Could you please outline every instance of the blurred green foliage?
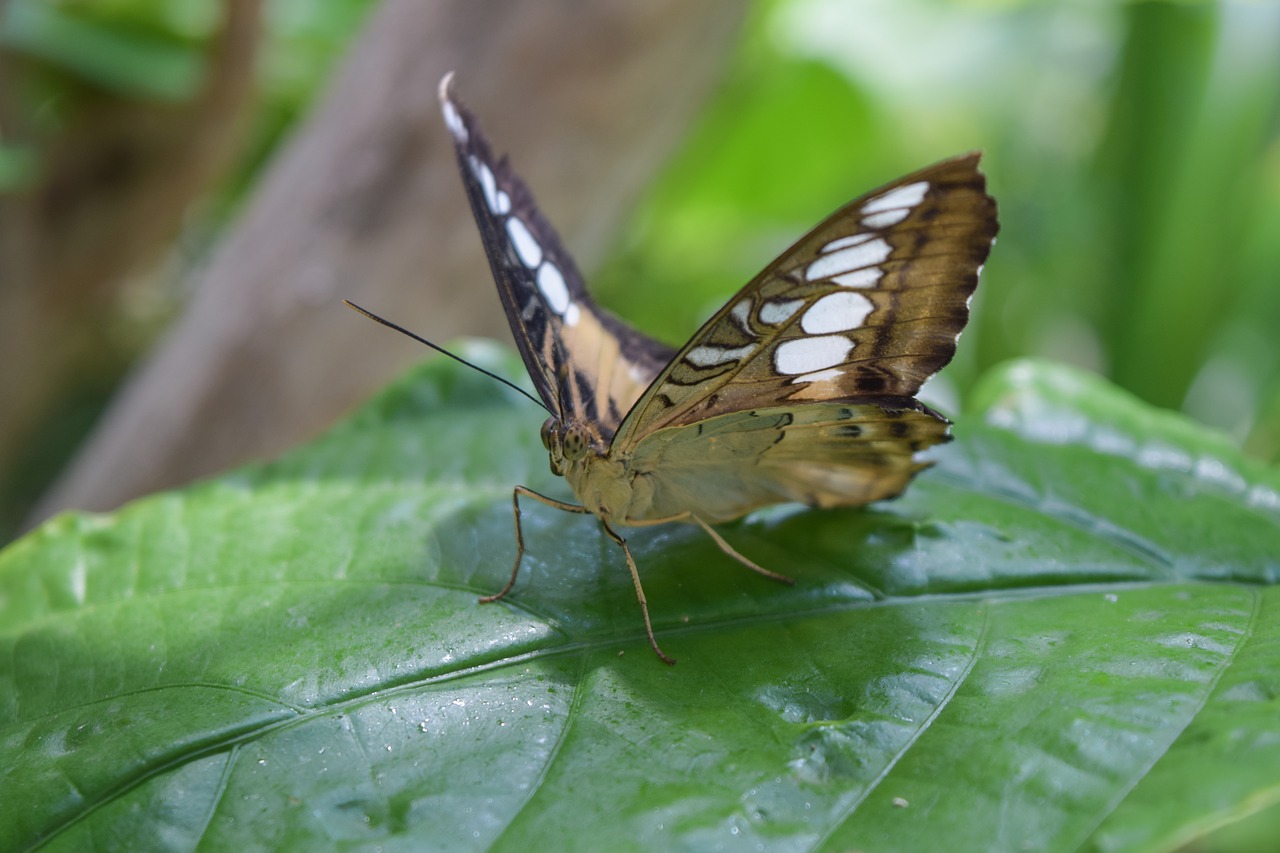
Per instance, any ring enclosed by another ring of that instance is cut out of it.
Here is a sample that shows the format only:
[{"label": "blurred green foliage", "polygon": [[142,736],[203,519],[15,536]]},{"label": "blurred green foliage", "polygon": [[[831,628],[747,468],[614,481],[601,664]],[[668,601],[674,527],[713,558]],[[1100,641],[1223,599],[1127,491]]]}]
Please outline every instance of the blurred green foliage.
[{"label": "blurred green foliage", "polygon": [[21,66],[24,73],[10,77],[2,95],[17,106],[25,127],[0,128],[0,192],[22,189],[35,183],[41,170],[40,147],[75,125],[76,116],[106,98],[174,103],[194,97],[204,79],[206,49],[220,18],[217,0],[13,0],[0,6],[0,48],[7,65]]},{"label": "blurred green foliage", "polygon": [[[161,114],[200,95],[213,65],[228,2],[215,0],[0,0],[0,196],[40,187],[51,171],[45,159],[67,151],[66,141],[97,141],[95,131],[116,107],[141,107],[130,115]],[[22,456],[0,475],[0,542],[8,538],[98,419],[133,358],[144,352],[188,292],[182,277],[209,250],[220,227],[234,215],[240,200],[250,192],[262,164],[324,86],[332,66],[340,59],[374,0],[332,0],[323,4],[296,0],[261,0],[261,32],[247,133],[236,168],[185,221],[167,268],[143,286],[128,288],[107,327],[110,342],[91,369],[69,379],[61,398],[23,444]]]},{"label": "blurred green foliage", "polygon": [[[11,0],[0,6],[0,49],[25,63],[24,88],[17,94],[40,134],[51,135],[71,123],[76,113],[104,97],[163,102],[190,99],[203,83],[208,53],[222,23],[222,0]],[[374,0],[330,0],[324,4],[301,0],[263,0],[264,36],[258,63],[252,137],[240,167],[221,192],[218,208],[224,215],[248,187],[262,162],[322,87],[332,64],[341,56]],[[0,149],[0,191],[26,183],[40,166],[32,150],[15,146]]]},{"label": "blurred green foliage", "polygon": [[205,61],[201,47],[217,20],[217,6],[207,0],[181,0],[167,3],[156,0],[105,0],[53,3],[36,0],[12,0],[5,8],[0,38],[6,49],[43,63],[50,72],[58,72],[64,80],[76,79],[105,91],[127,97],[178,101],[193,95],[201,80]]}]

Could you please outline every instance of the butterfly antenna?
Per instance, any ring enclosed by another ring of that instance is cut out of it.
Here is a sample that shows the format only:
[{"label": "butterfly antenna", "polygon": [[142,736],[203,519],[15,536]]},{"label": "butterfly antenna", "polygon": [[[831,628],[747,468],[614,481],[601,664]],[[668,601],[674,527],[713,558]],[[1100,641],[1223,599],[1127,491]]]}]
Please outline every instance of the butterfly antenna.
[{"label": "butterfly antenna", "polygon": [[375,314],[349,301],[344,299],[345,305],[372,320],[401,333],[458,362],[496,380],[526,397],[549,413],[554,414],[542,401],[532,395],[524,389],[506,379],[455,354],[389,320]]}]

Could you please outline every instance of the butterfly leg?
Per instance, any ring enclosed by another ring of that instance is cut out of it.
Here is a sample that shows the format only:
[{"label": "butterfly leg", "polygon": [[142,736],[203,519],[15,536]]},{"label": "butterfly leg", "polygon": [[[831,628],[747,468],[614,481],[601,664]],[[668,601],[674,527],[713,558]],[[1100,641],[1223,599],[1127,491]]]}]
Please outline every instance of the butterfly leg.
[{"label": "butterfly leg", "polygon": [[489,603],[497,601],[506,596],[513,587],[517,577],[525,548],[522,534],[519,498],[521,494],[563,511],[575,513],[589,513],[589,510],[584,507],[556,500],[540,494],[523,486],[516,486],[513,490],[512,502],[514,523],[517,545],[517,550],[511,575],[505,586],[496,594],[480,597],[479,603]]},{"label": "butterfly leg", "polygon": [[685,511],[678,514],[662,518],[625,521],[630,526],[649,526],[676,522],[691,521],[700,526],[713,540],[724,553],[748,568],[770,579],[793,586],[796,580],[788,576],[765,569],[738,552],[709,524],[689,511]]},{"label": "butterfly leg", "polygon": [[669,665],[674,665],[676,661],[664,653],[659,646],[653,632],[646,599],[639,576],[637,567],[626,540],[611,528],[607,522],[601,517],[601,524],[606,532],[623,550],[633,582],[636,594],[641,608],[648,639],[653,650],[662,661]]},{"label": "butterfly leg", "polygon": [[765,569],[742,555],[731,546],[716,530],[703,520],[690,513],[689,517],[703,529],[716,543],[725,554],[733,558],[748,568],[770,579],[789,585],[795,585],[795,580],[788,576]]}]

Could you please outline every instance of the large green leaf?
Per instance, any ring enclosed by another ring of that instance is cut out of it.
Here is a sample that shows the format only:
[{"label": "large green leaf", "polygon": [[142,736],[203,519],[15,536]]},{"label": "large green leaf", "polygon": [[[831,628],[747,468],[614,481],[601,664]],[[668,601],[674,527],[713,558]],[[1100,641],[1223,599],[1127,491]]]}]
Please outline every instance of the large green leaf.
[{"label": "large green leaf", "polygon": [[632,531],[660,641],[681,662],[667,668],[649,652],[622,555],[590,519],[533,505],[525,512],[527,563],[514,593],[499,605],[475,603],[504,582],[513,552],[509,494],[513,482],[555,491],[536,435],[540,412],[482,378],[437,361],[399,383],[325,438],[276,462],[137,503],[111,516],[65,515],[0,553],[0,848],[327,848],[343,842],[386,848],[511,849],[1170,849],[1280,801],[1280,598],[1280,477],[1188,423],[1148,409],[1097,380],[1043,364],[1019,363],[988,377],[957,435],[901,500],[858,511],[773,511],[725,529],[733,544],[766,566],[798,577],[791,589],[742,570],[692,527]]}]

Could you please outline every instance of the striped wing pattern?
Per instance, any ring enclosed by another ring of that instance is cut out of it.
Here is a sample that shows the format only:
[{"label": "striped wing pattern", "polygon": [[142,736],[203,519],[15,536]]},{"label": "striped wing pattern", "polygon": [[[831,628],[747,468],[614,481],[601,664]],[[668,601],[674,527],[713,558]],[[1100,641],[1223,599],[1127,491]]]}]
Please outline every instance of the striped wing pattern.
[{"label": "striped wing pattern", "polygon": [[504,159],[496,159],[474,116],[454,97],[451,74],[441,82],[439,94],[446,125],[452,137],[465,188],[516,343],[543,403],[562,421],[586,424],[599,446],[607,446],[625,414],[672,357],[676,351],[630,328],[596,305],[587,292],[581,274],[552,227],[541,214],[530,192]]}]

